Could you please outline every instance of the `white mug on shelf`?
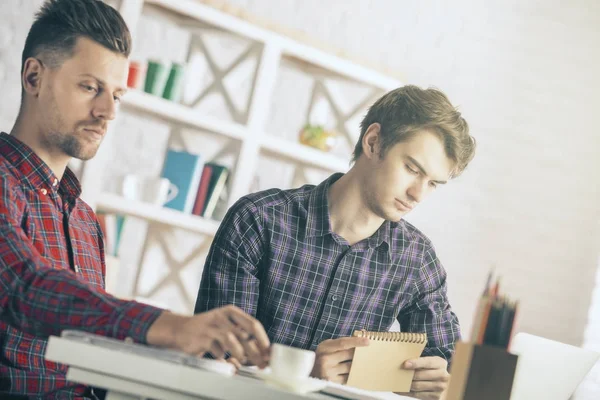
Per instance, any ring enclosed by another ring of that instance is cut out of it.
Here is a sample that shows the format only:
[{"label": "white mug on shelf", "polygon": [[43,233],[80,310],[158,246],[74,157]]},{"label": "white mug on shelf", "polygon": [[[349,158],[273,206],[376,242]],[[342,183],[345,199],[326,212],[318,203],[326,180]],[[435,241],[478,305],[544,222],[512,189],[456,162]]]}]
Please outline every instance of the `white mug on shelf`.
[{"label": "white mug on shelf", "polygon": [[122,191],[122,196],[127,199],[131,200],[140,201],[155,205],[162,206],[176,197],[178,193],[178,188],[166,178],[162,177],[143,177],[132,174],[128,174],[123,178]]}]

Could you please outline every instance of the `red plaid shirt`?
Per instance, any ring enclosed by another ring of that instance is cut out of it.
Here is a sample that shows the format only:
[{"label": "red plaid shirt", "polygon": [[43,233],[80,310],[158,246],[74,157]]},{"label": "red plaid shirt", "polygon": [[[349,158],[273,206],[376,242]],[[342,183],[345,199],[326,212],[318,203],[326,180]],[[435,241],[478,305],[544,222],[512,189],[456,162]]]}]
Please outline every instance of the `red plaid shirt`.
[{"label": "red plaid shirt", "polygon": [[48,335],[59,335],[63,329],[77,329],[121,339],[129,337],[138,342],[145,342],[147,330],[162,310],[133,302],[118,300],[103,291],[105,266],[103,239],[95,213],[79,197],[81,190],[78,180],[68,168],[60,182],[46,164],[27,146],[8,134],[0,133],[0,393],[17,393],[34,397],[73,398],[85,395],[86,387],[66,382],[66,366],[46,361],[44,357]]}]

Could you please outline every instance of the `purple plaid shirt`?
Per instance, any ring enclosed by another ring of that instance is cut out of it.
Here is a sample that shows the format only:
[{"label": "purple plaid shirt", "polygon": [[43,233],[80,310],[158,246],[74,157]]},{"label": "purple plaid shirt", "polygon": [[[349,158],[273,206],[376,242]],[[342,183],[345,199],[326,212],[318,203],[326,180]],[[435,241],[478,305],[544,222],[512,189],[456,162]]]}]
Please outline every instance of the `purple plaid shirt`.
[{"label": "purple plaid shirt", "polygon": [[308,185],[292,190],[272,189],[243,197],[228,212],[215,237],[206,261],[195,309],[196,314],[227,304],[235,304],[262,322],[272,342],[313,350],[324,340],[352,335],[353,330],[388,331],[396,318],[403,332],[427,332],[428,343],[423,355],[440,356],[450,361],[455,343],[461,336],[458,321],[449,304],[446,293],[446,274],[429,240],[413,226],[404,220],[397,223],[386,221],[374,235],[352,246],[331,230],[327,198],[328,189],[342,174],[335,174],[317,186]]}]

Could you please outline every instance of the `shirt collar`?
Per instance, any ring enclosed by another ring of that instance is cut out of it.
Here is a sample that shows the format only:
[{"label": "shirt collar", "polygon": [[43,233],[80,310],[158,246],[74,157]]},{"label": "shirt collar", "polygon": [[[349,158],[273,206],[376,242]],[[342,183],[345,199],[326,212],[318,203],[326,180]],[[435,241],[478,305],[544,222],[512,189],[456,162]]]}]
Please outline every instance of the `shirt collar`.
[{"label": "shirt collar", "polygon": [[[333,233],[331,228],[328,204],[328,192],[331,185],[344,175],[340,172],[332,175],[317,186],[311,192],[308,199],[308,212],[306,230],[306,237],[318,237]],[[385,243],[389,252],[391,252],[392,231],[396,229],[399,225],[403,228],[404,226],[403,221],[399,222],[386,221],[382,225],[372,236],[367,239],[367,244],[369,248],[377,248]]]},{"label": "shirt collar", "polygon": [[306,233],[306,237],[320,237],[332,233],[330,221],[330,217],[328,203],[328,193],[330,186],[342,176],[342,173],[337,173],[332,175],[313,189],[309,195],[307,208],[308,210]]},{"label": "shirt collar", "polygon": [[61,181],[59,181],[57,177],[43,160],[28,146],[13,136],[0,131],[0,154],[22,174],[23,178],[33,189],[48,193],[52,191],[56,193],[60,192],[70,199],[75,199],[79,197],[81,193],[81,186],[75,174],[67,167]]}]

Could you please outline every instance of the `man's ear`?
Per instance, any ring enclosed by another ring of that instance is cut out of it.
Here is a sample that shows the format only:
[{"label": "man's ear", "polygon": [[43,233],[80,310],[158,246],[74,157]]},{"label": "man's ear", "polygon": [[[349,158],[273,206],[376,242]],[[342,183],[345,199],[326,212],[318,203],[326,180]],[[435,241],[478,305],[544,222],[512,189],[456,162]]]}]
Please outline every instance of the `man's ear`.
[{"label": "man's ear", "polygon": [[25,61],[23,69],[22,79],[22,83],[24,91],[30,95],[36,97],[38,96],[41,88],[42,73],[44,69],[44,65],[37,58],[30,57]]},{"label": "man's ear", "polygon": [[380,150],[380,135],[381,125],[378,123],[373,123],[368,127],[366,132],[362,139],[363,154],[369,159],[379,158]]}]

